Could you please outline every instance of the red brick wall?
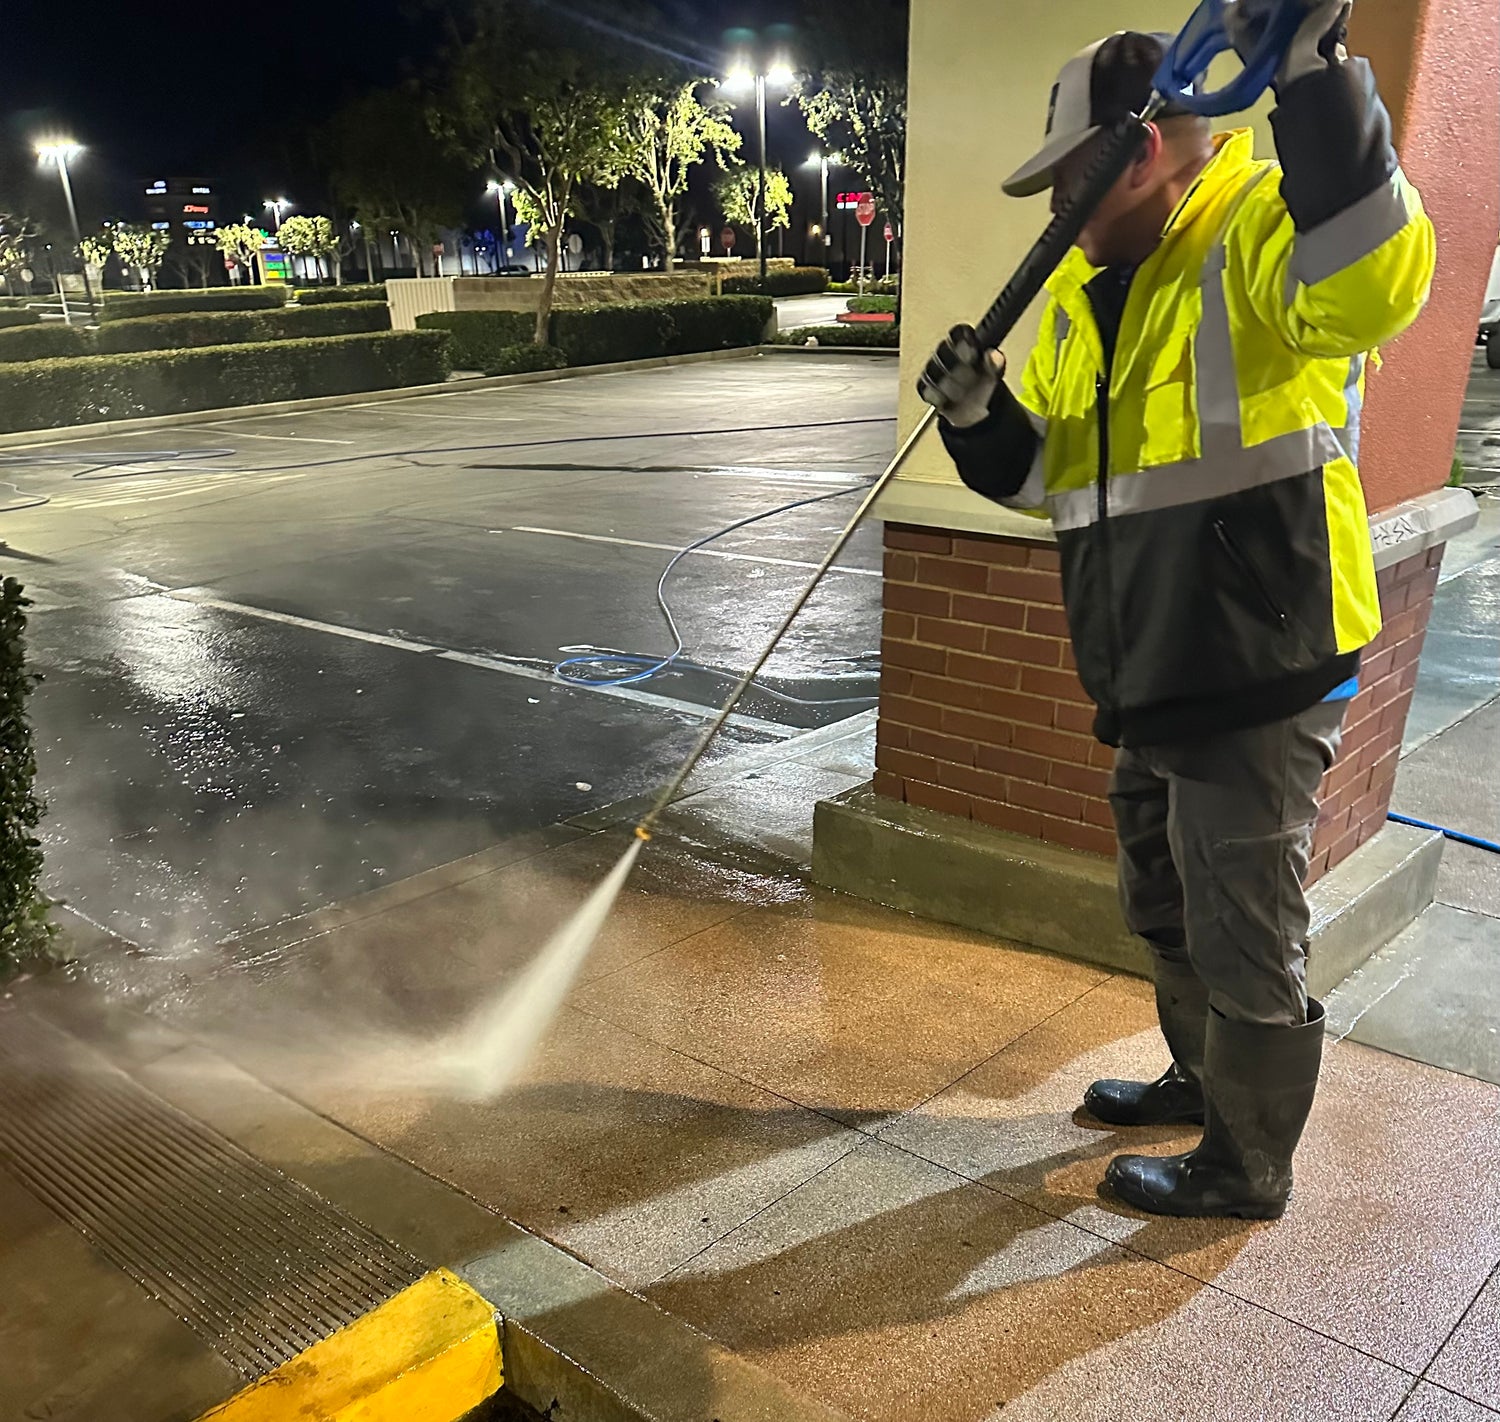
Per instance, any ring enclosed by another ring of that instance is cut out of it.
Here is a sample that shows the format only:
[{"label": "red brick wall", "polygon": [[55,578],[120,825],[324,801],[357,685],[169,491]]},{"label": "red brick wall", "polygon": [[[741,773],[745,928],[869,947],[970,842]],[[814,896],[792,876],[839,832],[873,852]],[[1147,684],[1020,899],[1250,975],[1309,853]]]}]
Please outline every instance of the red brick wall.
[{"label": "red brick wall", "polygon": [[883,662],[875,782],[878,794],[1066,847],[1112,856],[1115,844],[1105,793],[1112,753],[1089,734],[1094,711],[1075,675],[1061,599],[1057,552],[1049,545],[890,524],[886,530]]},{"label": "red brick wall", "polygon": [[[874,788],[881,795],[1068,848],[1113,856],[1115,840],[1105,791],[1113,752],[1091,736],[1093,708],[1076,677],[1063,614],[1056,549],[1046,544],[888,523],[886,533],[883,662]],[[1442,549],[1388,568],[1379,578],[1386,629],[1365,657],[1361,692],[1351,707],[1342,754],[1325,783],[1323,812],[1314,849],[1313,877],[1325,872],[1378,830],[1385,817]]]},{"label": "red brick wall", "polygon": [[1378,576],[1384,629],[1364,655],[1360,674],[1361,690],[1349,709],[1339,758],[1324,780],[1309,880],[1318,878],[1370,838],[1385,824],[1399,761],[1401,743],[1418,672],[1418,664],[1432,603],[1443,549],[1442,545],[1382,570]]}]

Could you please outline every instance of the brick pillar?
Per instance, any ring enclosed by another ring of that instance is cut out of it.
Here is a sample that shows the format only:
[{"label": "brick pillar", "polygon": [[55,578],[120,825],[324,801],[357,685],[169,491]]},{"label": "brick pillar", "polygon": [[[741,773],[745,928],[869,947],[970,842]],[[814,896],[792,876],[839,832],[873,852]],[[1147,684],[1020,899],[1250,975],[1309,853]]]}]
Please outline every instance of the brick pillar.
[{"label": "brick pillar", "polygon": [[[1116,846],[1105,788],[1113,753],[1092,738],[1093,708],[1073,670],[1054,547],[1044,542],[887,524],[883,665],[874,788],[879,795],[1068,848],[1109,856]],[[1341,755],[1325,781],[1309,883],[1348,857],[1385,823],[1442,550],[1440,545],[1387,567],[1377,575],[1385,628],[1363,657],[1360,692],[1349,709]]]}]

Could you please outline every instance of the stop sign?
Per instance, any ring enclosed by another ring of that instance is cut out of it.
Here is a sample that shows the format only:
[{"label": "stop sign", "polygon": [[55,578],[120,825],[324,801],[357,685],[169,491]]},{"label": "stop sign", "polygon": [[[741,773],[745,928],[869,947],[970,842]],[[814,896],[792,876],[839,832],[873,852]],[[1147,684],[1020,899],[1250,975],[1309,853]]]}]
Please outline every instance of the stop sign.
[{"label": "stop sign", "polygon": [[892,242],[895,236],[892,224],[888,221],[885,225],[884,230],[884,240],[888,243]]},{"label": "stop sign", "polygon": [[872,197],[866,196],[859,200],[856,206],[856,217],[861,227],[867,227],[872,224],[876,211],[875,203]]},{"label": "stop sign", "polygon": [[732,249],[735,244],[736,235],[735,230],[731,227],[727,226],[720,232],[720,240],[722,245],[728,250]]}]

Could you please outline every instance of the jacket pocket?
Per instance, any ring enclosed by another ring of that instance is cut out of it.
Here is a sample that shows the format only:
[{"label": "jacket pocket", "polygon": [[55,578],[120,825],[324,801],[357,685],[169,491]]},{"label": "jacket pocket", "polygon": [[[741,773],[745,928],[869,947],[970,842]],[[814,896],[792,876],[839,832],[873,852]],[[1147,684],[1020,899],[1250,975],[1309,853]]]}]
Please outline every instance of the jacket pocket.
[{"label": "jacket pocket", "polygon": [[1273,623],[1283,630],[1294,631],[1295,627],[1289,615],[1272,589],[1271,585],[1244,550],[1229,532],[1224,520],[1216,518],[1211,523],[1217,540],[1230,562],[1237,570],[1243,583]]}]

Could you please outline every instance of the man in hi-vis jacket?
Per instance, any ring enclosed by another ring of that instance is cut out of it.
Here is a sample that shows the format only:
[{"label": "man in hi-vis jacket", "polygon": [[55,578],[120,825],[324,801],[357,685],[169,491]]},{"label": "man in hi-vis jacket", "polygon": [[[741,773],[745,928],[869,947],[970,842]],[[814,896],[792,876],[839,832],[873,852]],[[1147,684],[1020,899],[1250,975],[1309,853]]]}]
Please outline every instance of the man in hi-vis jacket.
[{"label": "man in hi-vis jacket", "polygon": [[[1079,676],[1097,706],[1096,735],[1118,749],[1110,790],[1119,843],[1119,883],[1127,923],[1152,949],[1160,1024],[1173,1061],[1158,1081],[1096,1081],[1084,1098],[1095,1117],[1119,1126],[1202,1123],[1203,1141],[1185,1156],[1117,1156],[1106,1171],[1106,1188],[1126,1203],[1157,1214],[1275,1218],[1286,1209],[1293,1153],[1313,1103],[1321,1058],[1323,1009],[1305,993],[1306,875],[1320,779],[1335,755],[1361,652],[1381,628],[1375,574],[1357,463],[1365,355],[1408,325],[1423,306],[1434,266],[1434,235],[1417,193],[1401,173],[1369,65],[1343,51],[1348,4],[1304,0],[1307,16],[1276,76],[1272,124],[1280,164],[1255,160],[1249,130],[1212,135],[1206,120],[1167,108],[1050,281],[1039,336],[1013,393],[1000,352],[980,350],[971,327],[954,328],[920,382],[964,483],[991,500],[1051,517],[1061,557],[1064,597]],[[1056,206],[1077,183],[1110,126],[1144,106],[1167,37],[1123,31],[1091,46],[1065,64],[1053,94],[1045,147],[1003,185],[1016,196],[1052,187]],[[1241,40],[1255,6],[1240,0]]]}]

